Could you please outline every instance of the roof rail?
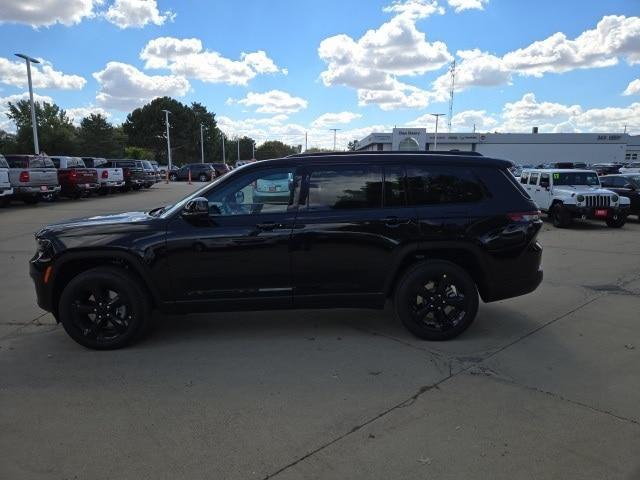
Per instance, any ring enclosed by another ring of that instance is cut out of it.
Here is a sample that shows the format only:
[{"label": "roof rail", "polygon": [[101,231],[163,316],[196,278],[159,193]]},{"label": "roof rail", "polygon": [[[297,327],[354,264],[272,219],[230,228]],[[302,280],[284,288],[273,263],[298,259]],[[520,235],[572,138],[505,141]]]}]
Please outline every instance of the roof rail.
[{"label": "roof rail", "polygon": [[450,150],[452,151],[355,151],[325,152],[299,153],[290,155],[286,158],[314,157],[335,156],[366,155],[439,155],[462,156],[483,156],[480,152],[470,151]]}]

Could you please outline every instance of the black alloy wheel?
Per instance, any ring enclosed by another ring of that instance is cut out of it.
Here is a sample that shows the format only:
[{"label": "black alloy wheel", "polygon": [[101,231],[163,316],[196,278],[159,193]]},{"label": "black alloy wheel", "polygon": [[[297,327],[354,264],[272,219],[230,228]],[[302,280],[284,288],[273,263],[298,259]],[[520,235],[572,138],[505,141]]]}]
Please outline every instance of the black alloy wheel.
[{"label": "black alloy wheel", "polygon": [[199,175],[199,181],[202,182],[206,182],[207,180],[207,175],[203,173]]},{"label": "black alloy wheel", "polygon": [[550,214],[553,225],[557,228],[564,228],[568,226],[571,222],[571,218],[569,213],[564,206],[560,204],[557,204],[552,207]]},{"label": "black alloy wheel", "polygon": [[62,293],[59,304],[60,319],[66,332],[77,342],[86,347],[93,349],[117,349],[125,346],[134,340],[142,333],[146,331],[150,316],[150,310],[148,298],[126,271],[112,267],[99,267],[79,274],[70,281]]},{"label": "black alloy wheel", "polygon": [[457,265],[447,261],[436,260],[421,263],[413,267],[403,276],[396,291],[395,300],[397,312],[404,325],[414,334],[422,339],[439,341],[451,339],[461,334],[473,321],[477,313],[479,303],[477,289],[474,281],[466,271]]}]

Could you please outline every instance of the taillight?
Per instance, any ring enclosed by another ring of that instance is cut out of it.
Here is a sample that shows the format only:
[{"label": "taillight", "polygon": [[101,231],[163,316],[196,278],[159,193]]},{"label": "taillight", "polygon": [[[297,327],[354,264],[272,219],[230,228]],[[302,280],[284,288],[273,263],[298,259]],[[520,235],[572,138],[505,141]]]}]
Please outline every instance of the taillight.
[{"label": "taillight", "polygon": [[528,222],[540,220],[541,216],[541,212],[538,209],[537,211],[521,212],[508,213],[507,216],[511,221],[518,222]]},{"label": "taillight", "polygon": [[108,177],[108,172],[107,170],[103,170],[101,176],[103,179],[107,179]]},{"label": "taillight", "polygon": [[20,171],[19,181],[22,182],[29,182],[30,180],[30,175],[28,171],[22,171],[21,173]]},{"label": "taillight", "polygon": [[131,176],[131,172],[130,170],[126,170],[125,173],[126,176]]},{"label": "taillight", "polygon": [[71,170],[70,175],[71,178],[76,178],[77,176],[77,172],[75,170]]}]

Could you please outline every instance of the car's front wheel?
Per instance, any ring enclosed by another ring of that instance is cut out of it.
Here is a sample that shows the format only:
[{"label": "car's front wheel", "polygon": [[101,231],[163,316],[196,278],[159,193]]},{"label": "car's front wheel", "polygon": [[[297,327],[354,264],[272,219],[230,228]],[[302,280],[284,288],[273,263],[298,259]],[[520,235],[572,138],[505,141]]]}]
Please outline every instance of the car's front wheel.
[{"label": "car's front wheel", "polygon": [[174,173],[171,173],[169,176],[169,180],[172,181],[176,181],[178,180],[178,176]]},{"label": "car's front wheel", "polygon": [[606,223],[608,227],[613,228],[620,228],[624,226],[626,222],[626,215],[618,214],[617,214],[607,218]]},{"label": "car's front wheel", "polygon": [[59,303],[59,318],[67,334],[78,343],[88,348],[102,350],[120,348],[126,346],[147,330],[150,319],[150,308],[148,296],[126,271],[113,267],[99,267],[81,273],[72,279],[63,290]]},{"label": "car's front wheel", "polygon": [[550,211],[550,215],[553,225],[557,228],[565,228],[571,224],[571,216],[569,212],[563,205],[558,203],[552,207]]},{"label": "car's front wheel", "polygon": [[419,338],[435,341],[449,340],[459,335],[471,325],[477,313],[479,301],[475,283],[469,274],[459,266],[448,261],[434,260],[418,264],[408,270],[401,279],[396,289],[394,301],[397,313],[406,328]]}]

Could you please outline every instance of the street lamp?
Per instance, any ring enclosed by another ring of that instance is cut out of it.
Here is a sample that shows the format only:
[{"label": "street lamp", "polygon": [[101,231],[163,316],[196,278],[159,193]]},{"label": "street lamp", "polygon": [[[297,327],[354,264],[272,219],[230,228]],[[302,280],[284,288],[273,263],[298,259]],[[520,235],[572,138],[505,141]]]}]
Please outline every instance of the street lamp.
[{"label": "street lamp", "polygon": [[336,151],[336,135],[337,131],[342,130],[339,128],[331,128],[328,130],[333,131],[334,135],[333,150],[334,151]]},{"label": "street lamp", "polygon": [[201,122],[200,127],[201,146],[201,163],[204,163],[204,152],[203,133],[203,125]]},{"label": "street lamp", "polygon": [[171,112],[167,110],[162,110],[165,114],[166,131],[167,145],[168,159],[167,174],[166,183],[169,183],[169,177],[171,170],[172,163],[171,158],[170,136],[169,125],[169,115]]},{"label": "street lamp", "polygon": [[38,155],[39,153],[39,146],[37,130],[36,117],[34,102],[31,73],[31,67],[30,65],[32,62],[37,64],[40,63],[38,60],[31,57],[25,54],[17,53],[14,55],[21,58],[23,58],[26,62],[27,67],[28,83],[30,99],[31,117],[33,132],[33,138],[35,154]]},{"label": "street lamp", "polygon": [[434,116],[436,119],[435,129],[434,142],[434,150],[438,151],[437,150],[437,141],[438,125],[438,121],[440,116],[445,116],[445,114],[441,113],[431,113],[430,115]]},{"label": "street lamp", "polygon": [[222,156],[223,162],[226,166],[226,162],[225,145],[225,137],[224,133],[221,132],[222,142]]}]

